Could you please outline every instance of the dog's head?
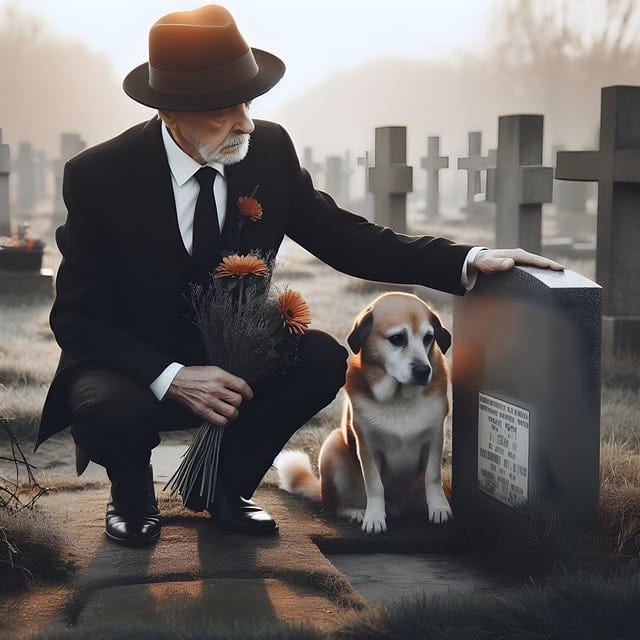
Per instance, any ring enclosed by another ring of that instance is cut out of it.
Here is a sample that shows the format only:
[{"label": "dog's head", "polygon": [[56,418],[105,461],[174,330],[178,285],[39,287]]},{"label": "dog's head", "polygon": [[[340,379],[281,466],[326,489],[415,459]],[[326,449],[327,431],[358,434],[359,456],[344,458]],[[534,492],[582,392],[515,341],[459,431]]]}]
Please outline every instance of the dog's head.
[{"label": "dog's head", "polygon": [[397,292],[382,294],[358,314],[347,342],[355,354],[362,351],[362,361],[381,365],[388,375],[395,379],[399,384],[424,386],[430,383],[433,372],[429,358],[435,348],[439,348],[444,355],[451,345],[451,335],[447,329],[443,327],[439,317],[428,305],[415,295]]}]

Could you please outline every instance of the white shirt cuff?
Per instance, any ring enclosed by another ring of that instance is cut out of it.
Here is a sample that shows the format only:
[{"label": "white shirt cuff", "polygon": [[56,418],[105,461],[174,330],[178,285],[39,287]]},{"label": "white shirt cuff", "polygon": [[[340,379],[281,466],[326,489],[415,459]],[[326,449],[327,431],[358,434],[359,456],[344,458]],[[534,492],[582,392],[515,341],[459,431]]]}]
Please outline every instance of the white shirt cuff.
[{"label": "white shirt cuff", "polygon": [[474,246],[468,253],[463,264],[461,278],[462,286],[467,290],[471,290],[474,286],[476,282],[478,274],[478,270],[474,267],[469,267],[468,264],[474,260],[479,252],[488,248],[480,246]]},{"label": "white shirt cuff", "polygon": [[163,399],[177,373],[185,365],[175,362],[173,362],[165,368],[165,369],[150,385],[151,390],[159,401]]}]

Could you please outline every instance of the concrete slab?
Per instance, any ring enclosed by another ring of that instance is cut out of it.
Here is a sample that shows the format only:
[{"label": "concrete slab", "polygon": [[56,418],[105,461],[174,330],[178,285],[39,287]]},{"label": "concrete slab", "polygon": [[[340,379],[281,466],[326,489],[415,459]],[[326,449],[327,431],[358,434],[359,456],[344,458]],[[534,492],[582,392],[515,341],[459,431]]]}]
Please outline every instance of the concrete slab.
[{"label": "concrete slab", "polygon": [[487,567],[468,557],[446,554],[434,554],[426,555],[416,554],[374,553],[372,554],[329,554],[329,560],[340,570],[363,597],[371,601],[394,601],[402,597],[421,596],[444,596],[452,594],[461,595],[473,592],[487,591],[493,593],[501,590],[505,585],[497,578],[492,576]]}]

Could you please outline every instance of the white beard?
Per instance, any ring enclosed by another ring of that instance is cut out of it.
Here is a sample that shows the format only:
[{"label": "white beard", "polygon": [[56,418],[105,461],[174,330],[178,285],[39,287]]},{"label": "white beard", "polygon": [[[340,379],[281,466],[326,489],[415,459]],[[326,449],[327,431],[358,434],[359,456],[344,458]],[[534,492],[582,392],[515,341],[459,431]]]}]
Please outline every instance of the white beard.
[{"label": "white beard", "polygon": [[206,163],[218,162],[225,165],[240,162],[247,155],[250,141],[250,134],[246,133],[240,134],[230,134],[221,145],[215,147],[211,147],[201,142],[199,138],[195,135],[190,141],[197,150]]}]

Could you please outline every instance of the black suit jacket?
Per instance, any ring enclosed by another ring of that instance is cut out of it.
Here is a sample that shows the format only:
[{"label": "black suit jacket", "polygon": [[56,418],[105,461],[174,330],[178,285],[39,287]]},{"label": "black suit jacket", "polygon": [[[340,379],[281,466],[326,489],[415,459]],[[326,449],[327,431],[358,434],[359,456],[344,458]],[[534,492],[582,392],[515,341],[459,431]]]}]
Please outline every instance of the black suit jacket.
[{"label": "black suit jacket", "polygon": [[[50,325],[63,352],[43,407],[35,449],[48,437],[72,424],[65,385],[70,372],[81,363],[93,362],[122,371],[147,388],[169,363],[207,364],[196,330],[181,315],[181,285],[193,265],[180,235],[169,168],[157,116],[145,123],[140,123],[112,139],[81,152],[65,165],[63,194],[68,213],[65,223],[56,229],[56,242],[63,256],[56,279],[56,296],[50,315]],[[240,195],[250,195],[256,185],[264,214],[260,223],[244,225],[239,250],[277,250],[285,234],[337,270],[370,280],[423,285],[461,296],[466,292],[460,282],[461,269],[470,245],[457,244],[443,238],[408,236],[371,223],[364,218],[339,208],[328,194],[314,189],[308,172],[300,166],[290,137],[279,124],[256,119],[248,154],[241,162],[224,167],[228,188],[227,210],[222,235],[222,247],[236,249],[235,203]]]}]

